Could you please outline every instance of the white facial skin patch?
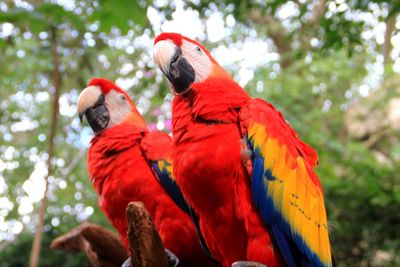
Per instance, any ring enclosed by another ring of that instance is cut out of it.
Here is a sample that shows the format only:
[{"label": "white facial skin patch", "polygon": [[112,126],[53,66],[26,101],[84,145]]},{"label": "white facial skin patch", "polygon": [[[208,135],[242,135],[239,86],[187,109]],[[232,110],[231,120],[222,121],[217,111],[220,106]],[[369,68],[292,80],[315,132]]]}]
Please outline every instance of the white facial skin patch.
[{"label": "white facial skin patch", "polygon": [[195,83],[204,81],[209,75],[212,69],[212,63],[210,59],[206,53],[202,49],[202,48],[193,43],[183,40],[181,48],[182,49],[182,53],[186,60],[187,60],[194,70],[196,75],[195,79]]},{"label": "white facial skin patch", "polygon": [[133,112],[131,105],[126,96],[114,90],[111,90],[105,97],[105,104],[108,110],[113,112],[110,112],[110,120],[107,126],[107,128],[109,128],[122,122],[126,117],[128,115]]}]

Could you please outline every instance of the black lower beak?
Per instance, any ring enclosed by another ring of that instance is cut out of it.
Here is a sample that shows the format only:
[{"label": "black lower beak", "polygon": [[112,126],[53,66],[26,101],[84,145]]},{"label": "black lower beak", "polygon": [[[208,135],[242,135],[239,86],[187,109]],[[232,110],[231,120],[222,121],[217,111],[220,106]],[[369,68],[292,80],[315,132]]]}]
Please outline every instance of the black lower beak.
[{"label": "black lower beak", "polygon": [[110,114],[105,104],[105,96],[102,94],[99,98],[96,103],[93,107],[87,109],[84,113],[85,114],[79,114],[80,119],[82,120],[83,115],[85,116],[94,133],[98,133],[106,128],[110,120]]},{"label": "black lower beak", "polygon": [[171,60],[167,76],[173,86],[175,91],[179,94],[184,92],[188,90],[190,86],[195,80],[195,72],[193,68],[185,58],[183,57],[181,48],[177,47],[174,55]]}]

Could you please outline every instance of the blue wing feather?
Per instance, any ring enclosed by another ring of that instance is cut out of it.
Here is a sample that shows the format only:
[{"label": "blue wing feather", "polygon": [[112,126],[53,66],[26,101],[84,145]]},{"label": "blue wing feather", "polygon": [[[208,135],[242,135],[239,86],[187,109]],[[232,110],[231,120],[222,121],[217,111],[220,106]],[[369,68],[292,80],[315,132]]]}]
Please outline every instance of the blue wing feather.
[{"label": "blue wing feather", "polygon": [[179,207],[192,218],[196,228],[201,246],[203,250],[212,261],[218,265],[220,263],[212,256],[210,251],[205,242],[204,238],[201,233],[198,219],[196,214],[192,208],[185,200],[183,196],[181,191],[175,181],[171,178],[172,174],[167,168],[171,164],[164,160],[163,165],[165,167],[161,168],[159,166],[159,161],[152,161],[152,167],[156,173],[159,180],[163,187],[167,192],[168,194]]},{"label": "blue wing feather", "polygon": [[[178,186],[175,181],[171,179],[169,171],[165,168],[160,169],[158,162],[159,161],[153,161],[152,163],[152,167],[156,173],[158,178],[161,183],[163,187],[167,192],[168,194],[173,200],[185,213],[190,214],[190,208],[189,206],[186,202]],[[165,162],[166,166],[168,166],[169,162]]]},{"label": "blue wing feather", "polygon": [[[272,200],[267,197],[267,188],[263,185],[263,181],[264,177],[270,180],[274,179],[270,171],[264,172],[264,159],[260,153],[259,149],[255,149],[251,157],[253,166],[251,184],[253,201],[259,209],[263,220],[271,223],[269,224],[272,236],[280,251],[285,261],[289,267],[296,266],[293,257],[291,250],[289,246],[287,238],[281,230],[273,218],[274,216],[274,208]],[[249,149],[254,149],[250,141],[246,136],[247,144]]]},{"label": "blue wing feather", "polygon": [[253,153],[249,156],[252,162],[251,181],[251,189],[252,199],[257,208],[262,219],[268,228],[276,246],[281,253],[288,266],[308,266],[329,267],[333,264],[324,199],[323,190],[318,178],[312,168],[317,164],[318,155],[312,148],[300,140],[295,132],[286,122],[281,113],[270,104],[260,99],[251,99],[240,111],[239,118],[240,126],[248,148]]},{"label": "blue wing feather", "polygon": [[[264,158],[259,149],[254,147],[250,139],[246,136],[246,142],[247,146],[253,153],[251,157],[253,169],[252,168],[251,184],[253,200],[260,212],[261,216],[264,221],[268,225],[275,243],[278,247],[286,263],[290,267],[300,266],[304,267],[313,266],[325,266],[313,252],[306,245],[300,235],[291,231],[288,223],[284,219],[280,211],[276,209],[272,200],[267,193],[268,187],[264,180],[265,179],[272,181],[279,182],[272,174],[270,170],[264,168]],[[309,260],[313,259],[314,264]]]}]

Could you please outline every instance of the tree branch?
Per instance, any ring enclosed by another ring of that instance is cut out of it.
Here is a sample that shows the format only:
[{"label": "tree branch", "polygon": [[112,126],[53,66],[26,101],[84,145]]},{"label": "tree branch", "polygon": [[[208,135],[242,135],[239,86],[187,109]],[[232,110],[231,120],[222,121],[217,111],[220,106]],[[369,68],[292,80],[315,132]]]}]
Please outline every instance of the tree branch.
[{"label": "tree branch", "polygon": [[51,249],[60,249],[68,252],[73,251],[71,252],[83,251],[86,255],[92,265],[98,267],[104,266],[105,267],[120,267],[121,265],[128,256],[123,245],[116,234],[109,230],[105,229],[98,225],[86,222],[85,222],[52,241],[51,245]]},{"label": "tree branch", "polygon": [[395,15],[391,15],[386,22],[386,28],[384,38],[384,42],[382,48],[382,52],[384,60],[384,65],[385,65],[389,64],[392,60],[391,59],[390,54],[392,50],[392,46],[391,41],[392,35],[395,27],[396,19],[397,16]]},{"label": "tree branch", "polygon": [[314,6],[311,12],[310,19],[306,22],[309,24],[316,25],[320,23],[321,18],[324,14],[325,12],[325,8],[326,0],[319,0]]},{"label": "tree branch", "polygon": [[262,25],[267,26],[267,34],[273,41],[276,48],[281,57],[281,67],[286,68],[294,62],[286,56],[288,52],[292,52],[291,44],[292,40],[290,40],[286,30],[279,19],[276,18],[267,14],[263,15],[259,9],[252,9],[248,15],[249,19],[254,23],[258,25]]},{"label": "tree branch", "polygon": [[45,188],[44,195],[40,203],[38,215],[38,224],[36,230],[31,252],[30,263],[29,267],[37,267],[38,265],[41,248],[42,234],[43,234],[45,214],[48,200],[47,194],[48,192],[48,179],[51,175],[53,171],[52,161],[54,152],[54,139],[56,134],[57,126],[57,122],[59,111],[59,98],[61,91],[61,74],[59,70],[59,62],[57,50],[57,29],[55,25],[51,25],[51,50],[53,69],[53,75],[54,91],[52,101],[52,111],[50,123],[51,123],[48,141],[48,148],[47,152],[48,156],[47,163],[47,174],[45,178]]},{"label": "tree branch", "polygon": [[302,23],[299,33],[301,33],[300,39],[304,50],[308,50],[312,48],[310,42],[314,35],[312,33],[309,29],[316,28],[320,22],[326,10],[326,0],[321,0],[317,2],[316,2],[311,11],[310,12],[309,19]]},{"label": "tree branch", "polygon": [[131,260],[131,266],[140,267],[150,267],[154,266],[161,267],[169,267],[170,265],[169,261],[166,255],[165,250],[160,237],[153,223],[151,216],[145,208],[143,203],[139,202],[130,202],[127,208],[126,214],[128,225],[128,236]]},{"label": "tree branch", "polygon": [[[71,230],[52,241],[51,246],[52,249],[60,249],[69,252],[83,251],[88,258],[92,266],[97,267],[119,267],[124,262],[123,266],[146,267],[169,267],[176,266],[179,261],[175,258],[169,258],[166,253],[161,239],[155,227],[151,216],[146,209],[143,203],[139,202],[130,202],[126,210],[126,217],[128,225],[128,235],[130,254],[130,265],[125,260],[128,256],[124,247],[115,233],[94,224],[86,222]],[[175,256],[170,254],[168,256]]]},{"label": "tree branch", "polygon": [[[282,22],[277,18],[273,16],[268,14],[264,14],[258,9],[253,9],[248,13],[248,17],[251,22],[258,25],[262,25],[267,27],[267,34],[273,42],[281,58],[280,66],[284,69],[288,67],[293,64],[293,60],[289,56],[288,54],[293,51],[292,45],[293,39],[282,24]],[[309,27],[316,27],[317,24],[319,24],[321,19],[325,12],[326,0],[318,0],[315,4],[310,12],[310,17],[307,21],[302,24],[302,30],[298,32],[300,33],[299,40],[306,48],[310,48],[310,40],[313,36],[303,29]],[[299,6],[302,4],[298,1],[295,1]]]}]

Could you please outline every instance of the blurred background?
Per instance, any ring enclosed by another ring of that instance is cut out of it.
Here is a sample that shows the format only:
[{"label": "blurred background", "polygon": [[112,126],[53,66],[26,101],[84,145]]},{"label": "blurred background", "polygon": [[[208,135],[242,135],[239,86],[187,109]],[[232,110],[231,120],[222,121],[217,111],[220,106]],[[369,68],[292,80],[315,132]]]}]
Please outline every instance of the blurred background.
[{"label": "blurred background", "polygon": [[304,140],[319,152],[320,162],[317,172],[324,186],[333,246],[339,266],[400,266],[400,9],[400,1],[336,0],[205,1],[131,0],[4,0],[0,2],[0,266],[28,266],[36,229],[44,219],[39,266],[89,266],[85,256],[49,250],[49,244],[52,239],[87,220],[111,228],[97,205],[97,198],[89,181],[86,167],[86,153],[92,134],[87,124],[81,125],[76,110],[77,96],[92,77],[103,77],[113,80],[130,94],[152,127],[171,132],[171,93],[166,82],[152,60],[152,45],[155,35],[163,31],[179,32],[204,43],[215,57],[252,96],[263,98],[276,106]]}]

